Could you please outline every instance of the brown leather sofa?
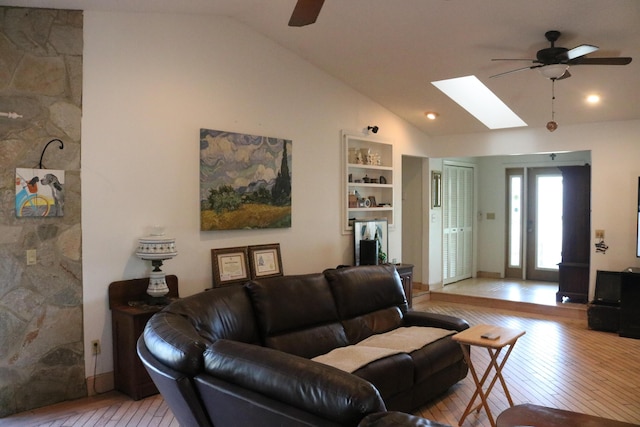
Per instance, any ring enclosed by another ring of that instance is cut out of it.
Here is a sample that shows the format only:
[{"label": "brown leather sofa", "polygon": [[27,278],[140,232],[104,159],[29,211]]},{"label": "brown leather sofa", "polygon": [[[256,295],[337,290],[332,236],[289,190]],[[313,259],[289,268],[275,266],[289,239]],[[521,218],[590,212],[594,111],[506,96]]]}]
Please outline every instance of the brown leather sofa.
[{"label": "brown leather sofa", "polygon": [[151,318],[138,342],[138,353],[162,395],[182,426],[330,426],[385,425],[397,425],[434,426],[439,424],[397,412],[410,412],[443,392],[468,374],[460,346],[447,336],[409,353],[399,353],[370,363],[350,373],[310,360],[333,349],[354,344],[370,336],[407,326],[427,326],[459,331],[468,328],[467,321],[449,316],[409,310],[399,275],[392,264],[334,269],[314,274],[285,276],[249,282],[243,286],[217,288],[175,301]]}]

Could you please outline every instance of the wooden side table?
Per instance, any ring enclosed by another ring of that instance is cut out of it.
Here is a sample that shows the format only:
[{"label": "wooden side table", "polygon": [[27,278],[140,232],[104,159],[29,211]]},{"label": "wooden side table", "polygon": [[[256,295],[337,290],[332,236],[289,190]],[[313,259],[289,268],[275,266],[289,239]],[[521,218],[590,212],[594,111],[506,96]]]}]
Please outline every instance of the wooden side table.
[{"label": "wooden side table", "polygon": [[[136,348],[136,342],[142,333],[147,322],[154,314],[161,310],[164,306],[147,304],[150,297],[146,294],[149,278],[113,282],[109,286],[108,292],[109,298],[109,306],[112,312],[112,328],[113,350],[114,376],[115,389],[124,393],[136,400],[158,393],[157,389],[137,355]],[[178,298],[178,278],[174,275],[167,275],[166,279],[169,290],[167,296],[169,300]]]},{"label": "wooden side table", "polygon": [[[499,379],[510,406],[514,406],[513,402],[502,374],[502,370],[518,339],[527,332],[520,330],[491,325],[476,325],[452,336],[452,339],[460,344],[476,386],[476,390],[472,396],[459,422],[461,426],[466,417],[474,410],[479,412],[480,408],[484,407],[491,425],[496,426],[488,404],[487,399],[497,380]],[[490,362],[480,379],[472,362],[468,346],[485,347],[490,355]],[[492,371],[494,371],[494,375],[485,392],[484,386]],[[499,355],[505,347],[509,347],[500,362]],[[480,396],[480,403],[474,407],[477,396]],[[483,338],[488,334],[492,334],[494,338]]]},{"label": "wooden side table", "polygon": [[407,301],[409,308],[413,307],[412,306],[412,295],[413,277],[413,273],[414,265],[410,264],[399,264],[395,266],[401,278]]}]

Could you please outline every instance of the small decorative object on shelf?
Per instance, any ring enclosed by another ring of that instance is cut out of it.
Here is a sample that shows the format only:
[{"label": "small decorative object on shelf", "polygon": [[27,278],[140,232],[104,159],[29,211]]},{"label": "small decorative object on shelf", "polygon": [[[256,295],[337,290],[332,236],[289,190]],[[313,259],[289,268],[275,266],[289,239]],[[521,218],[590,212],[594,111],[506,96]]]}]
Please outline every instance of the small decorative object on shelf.
[{"label": "small decorative object on shelf", "polygon": [[165,274],[160,268],[163,264],[164,260],[172,259],[178,254],[175,245],[175,238],[166,237],[164,231],[164,227],[154,227],[150,236],[140,238],[136,254],[140,258],[144,260],[151,260],[153,269],[150,273],[150,278],[147,290],[147,294],[152,297],[151,303],[163,304],[164,297],[169,291],[166,281]]}]

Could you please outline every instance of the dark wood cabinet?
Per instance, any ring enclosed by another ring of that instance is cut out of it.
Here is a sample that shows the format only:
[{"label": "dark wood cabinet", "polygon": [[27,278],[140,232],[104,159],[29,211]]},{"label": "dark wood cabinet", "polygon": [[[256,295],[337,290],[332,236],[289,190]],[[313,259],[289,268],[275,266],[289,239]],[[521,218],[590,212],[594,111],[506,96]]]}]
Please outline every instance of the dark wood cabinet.
[{"label": "dark wood cabinet", "polygon": [[402,281],[403,286],[408,305],[411,309],[412,305],[412,296],[413,276],[413,272],[414,266],[410,264],[400,264],[395,266],[398,272]]},{"label": "dark wood cabinet", "polygon": [[[153,315],[162,309],[163,305],[152,305],[148,303],[150,297],[146,294],[149,278],[112,282],[109,287],[109,305],[112,315],[112,324],[114,381],[115,389],[124,393],[136,400],[158,393],[154,384],[138,357],[136,350],[136,344],[139,337],[142,333],[147,322]],[[170,291],[166,298],[173,299],[178,299],[178,278],[174,275],[168,275],[166,279]]]},{"label": "dark wood cabinet", "polygon": [[635,338],[640,338],[640,269],[630,267],[627,271],[623,272],[621,284],[620,301],[620,322],[619,335],[624,337]]},{"label": "dark wood cabinet", "polygon": [[563,220],[562,243],[562,261],[559,265],[559,290],[556,295],[556,301],[562,301],[566,296],[570,301],[586,303],[588,299],[590,254],[590,183],[591,174],[589,165],[583,166],[567,166],[559,167],[563,177]]}]

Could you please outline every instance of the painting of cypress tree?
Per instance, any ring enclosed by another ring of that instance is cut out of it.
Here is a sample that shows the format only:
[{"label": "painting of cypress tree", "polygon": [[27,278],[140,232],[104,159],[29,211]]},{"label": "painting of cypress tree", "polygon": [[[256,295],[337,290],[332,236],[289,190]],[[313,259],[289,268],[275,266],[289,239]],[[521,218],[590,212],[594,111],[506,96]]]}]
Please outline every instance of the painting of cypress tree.
[{"label": "painting of cypress tree", "polygon": [[206,129],[200,129],[200,196],[201,230],[257,229],[262,228],[282,228],[291,227],[291,197],[292,179],[291,174],[292,152],[292,140]]}]

